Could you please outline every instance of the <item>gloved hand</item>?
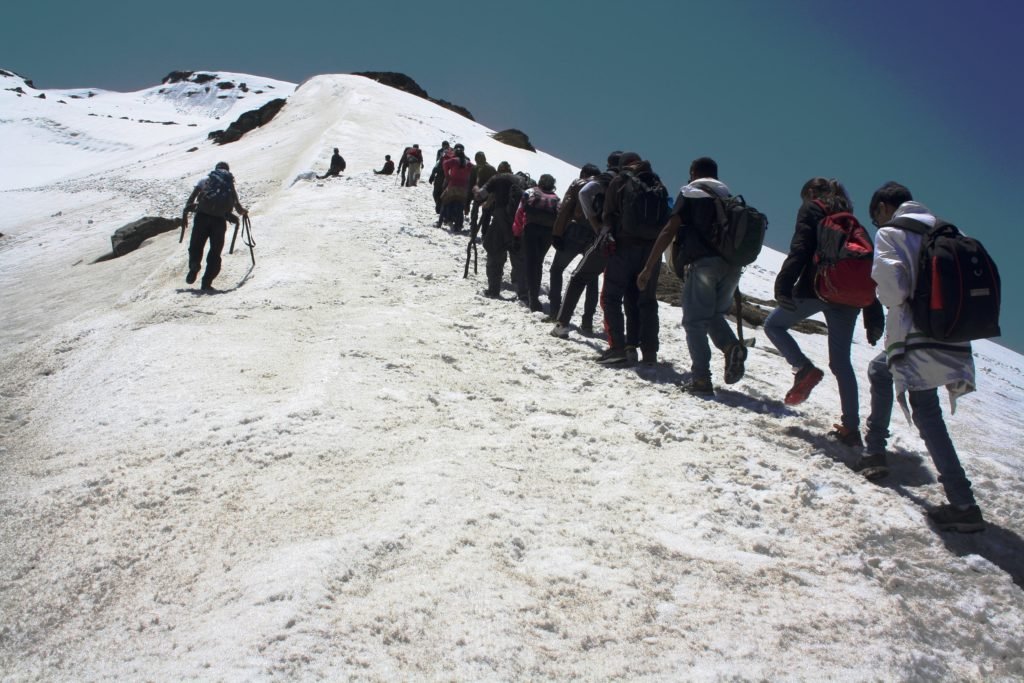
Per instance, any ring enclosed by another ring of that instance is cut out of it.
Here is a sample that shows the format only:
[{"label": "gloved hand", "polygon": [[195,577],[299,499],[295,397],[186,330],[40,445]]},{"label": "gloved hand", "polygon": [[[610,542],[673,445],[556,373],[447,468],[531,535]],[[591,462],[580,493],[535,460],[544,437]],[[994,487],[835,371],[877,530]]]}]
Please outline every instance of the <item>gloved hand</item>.
[{"label": "gloved hand", "polygon": [[796,310],[797,306],[795,301],[792,296],[778,294],[780,295],[776,295],[776,299],[779,307],[787,311],[792,312]]},{"label": "gloved hand", "polygon": [[565,240],[563,236],[560,235],[552,237],[552,245],[555,249],[560,251],[564,249],[565,245]]},{"label": "gloved hand", "polygon": [[882,337],[884,333],[884,328],[878,327],[868,327],[866,330],[866,336],[870,345],[875,346]]}]

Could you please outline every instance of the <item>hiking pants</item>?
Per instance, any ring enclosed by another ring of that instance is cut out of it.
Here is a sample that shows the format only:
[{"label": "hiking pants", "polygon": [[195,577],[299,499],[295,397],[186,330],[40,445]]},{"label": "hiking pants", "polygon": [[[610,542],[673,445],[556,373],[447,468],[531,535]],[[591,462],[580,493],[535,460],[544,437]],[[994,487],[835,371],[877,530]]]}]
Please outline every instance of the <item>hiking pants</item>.
[{"label": "hiking pants", "polygon": [[851,348],[853,335],[860,308],[826,303],[816,298],[795,298],[796,310],[788,311],[780,307],[773,310],[765,320],[764,330],[769,339],[796,372],[811,363],[789,331],[793,325],[819,312],[824,314],[828,331],[829,368],[837,381],[842,412],[841,421],[842,426],[852,431],[859,430],[859,400],[856,376],[851,361]]},{"label": "hiking pants", "polygon": [[[549,291],[550,313],[553,317],[560,316],[562,301],[563,274],[568,265],[578,256],[586,253],[587,248],[594,238],[594,234],[588,225],[570,223],[565,233],[565,240],[564,247],[560,250],[556,250],[549,272]],[[583,319],[593,320],[598,296],[597,275],[585,283],[586,291],[586,299]],[[579,298],[577,294],[569,313],[570,318]]]},{"label": "hiking pants", "polygon": [[[908,391],[913,420],[935,466],[949,502],[954,505],[976,505],[969,479],[962,467],[943,418],[937,388],[918,391]],[[888,429],[894,401],[893,376],[888,366],[887,357],[884,351],[871,361],[868,368],[871,399],[871,412],[866,423],[865,445],[867,453],[884,453],[889,433]]]},{"label": "hiking pants", "polygon": [[691,362],[691,372],[694,379],[711,379],[711,351],[708,339],[719,349],[723,351],[739,341],[725,317],[731,305],[741,274],[741,269],[730,265],[719,256],[709,256],[698,260],[689,265],[683,285],[681,301],[683,312],[682,321]]},{"label": "hiking pants", "polygon": [[451,223],[453,231],[458,232],[462,230],[464,222],[464,203],[460,200],[446,202],[442,206],[439,221],[440,225],[447,221]]},{"label": "hiking pants", "polygon": [[653,246],[653,241],[625,243],[620,241],[608,259],[604,275],[604,283],[601,298],[605,329],[610,347],[620,349],[630,346],[641,348],[645,356],[656,354],[659,348],[658,336],[659,330],[658,305],[656,291],[660,267],[660,260],[656,266],[647,287],[642,291],[637,288],[636,278],[643,269]]},{"label": "hiking pants", "polygon": [[419,180],[421,172],[421,164],[417,162],[408,164],[407,169],[407,176],[402,177],[408,179],[404,182],[406,186],[416,186]]},{"label": "hiking pants", "polygon": [[542,280],[544,259],[551,246],[552,234],[551,227],[528,223],[525,227],[522,239],[523,259],[527,293],[531,312],[544,311],[539,298]]},{"label": "hiking pants", "polygon": [[206,269],[202,277],[202,284],[208,285],[216,278],[220,271],[222,262],[221,255],[225,240],[227,220],[222,217],[217,217],[198,212],[194,216],[188,252],[189,256],[189,270],[198,272],[201,266],[205,246],[208,239],[210,245],[206,260]]},{"label": "hiking pants", "polygon": [[488,282],[488,294],[495,296],[499,294],[503,277],[504,267],[507,260],[511,262],[511,280],[519,299],[527,299],[525,288],[521,285],[522,275],[522,259],[521,254],[510,250],[513,240],[511,230],[511,223],[504,210],[495,210],[491,216],[491,223],[483,239],[483,245],[487,254],[486,270]]},{"label": "hiking pants", "polygon": [[571,275],[565,294],[558,311],[558,321],[563,325],[568,326],[579,299],[585,288],[587,292],[587,298],[584,311],[584,321],[589,317],[591,321],[596,310],[596,298],[591,306],[591,287],[597,293],[597,279],[603,273],[607,263],[604,244],[595,239],[585,251],[581,260]]}]

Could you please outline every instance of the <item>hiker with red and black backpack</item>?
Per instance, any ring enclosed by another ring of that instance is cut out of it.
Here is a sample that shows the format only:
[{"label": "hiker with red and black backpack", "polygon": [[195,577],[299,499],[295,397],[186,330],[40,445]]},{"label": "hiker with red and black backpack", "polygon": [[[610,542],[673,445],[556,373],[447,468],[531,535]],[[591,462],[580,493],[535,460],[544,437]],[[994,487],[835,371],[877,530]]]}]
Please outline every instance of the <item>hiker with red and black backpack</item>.
[{"label": "hiker with red and black backpack", "polygon": [[[756,245],[752,254],[731,263],[722,252],[727,250],[712,239],[720,216],[725,220],[725,203],[731,199],[730,189],[718,177],[718,164],[709,157],[699,157],[690,164],[688,184],[681,188],[670,217],[659,236],[638,279],[638,286],[643,286],[656,277],[662,254],[675,241],[673,267],[683,279],[681,299],[683,311],[682,323],[691,360],[691,378],[681,389],[695,396],[709,397],[714,395],[711,368],[712,353],[709,341],[723,352],[725,363],[723,377],[725,384],[734,384],[744,377],[747,351],[725,319],[735,296],[743,266],[757,255],[767,222],[763,215],[750,207],[744,212]],[[736,197],[735,207],[747,207],[740,197]]]},{"label": "hiker with red and black backpack", "polygon": [[521,240],[524,275],[528,298],[528,305],[531,312],[541,312],[543,308],[539,297],[543,272],[543,262],[552,242],[552,228],[559,209],[559,198],[555,192],[555,179],[550,174],[541,174],[537,186],[526,189],[522,195],[513,223],[513,236]]},{"label": "hiker with red and black backpack", "polygon": [[203,253],[208,240],[209,246],[206,261],[206,268],[201,281],[201,290],[212,291],[212,282],[220,272],[222,260],[221,255],[225,240],[228,216],[233,210],[246,218],[249,212],[240,204],[232,175],[226,162],[220,161],[210,174],[197,183],[187,201],[183,216],[190,212],[195,212],[188,251],[190,261],[185,283],[194,284],[202,265]]},{"label": "hiker with red and black backpack", "polygon": [[[870,201],[870,215],[877,228],[872,276],[877,284],[877,297],[888,310],[885,327],[885,350],[869,365],[872,407],[865,436],[866,452],[855,467],[871,479],[888,473],[885,451],[894,396],[898,394],[901,407],[916,426],[938,473],[948,503],[929,509],[928,516],[939,529],[963,532],[983,531],[985,523],[946,426],[938,395],[938,386],[947,388],[952,413],[958,398],[976,389],[976,375],[970,339],[997,335],[1000,286],[997,268],[979,244],[914,200],[908,188],[890,181],[876,191]],[[939,320],[949,320],[969,308],[961,329],[936,329],[929,317],[920,311],[932,311]],[[942,273],[944,262],[954,258],[961,251],[972,267],[963,269],[950,262],[950,272]],[[958,290],[973,303],[963,307],[955,299]],[[935,289],[947,288],[944,299]]]},{"label": "hiker with red and black backpack", "polygon": [[[870,262],[872,250],[867,233],[853,215],[853,205],[844,187],[837,180],[815,177],[805,183],[800,194],[802,201],[789,251],[775,282],[775,294],[778,305],[766,318],[764,328],[766,335],[794,370],[794,384],[785,397],[785,405],[796,405],[805,401],[824,375],[802,351],[789,330],[795,324],[817,313],[824,314],[828,335],[829,368],[837,380],[842,415],[829,436],[849,447],[862,447],[859,425],[859,401],[856,375],[851,362],[851,345],[858,316],[863,307],[867,340],[874,346],[882,335],[884,314],[873,294],[873,285],[870,281],[870,265],[865,271],[861,266]],[[830,301],[829,269],[843,259],[857,261],[848,271],[841,268],[846,279],[840,289],[859,289],[864,297]],[[856,280],[858,272],[865,280]]]},{"label": "hiker with red and black backpack", "polygon": [[444,222],[451,226],[452,232],[457,233],[462,231],[465,215],[469,209],[469,194],[474,164],[466,157],[463,145],[460,143],[455,145],[453,154],[441,161],[444,178],[444,188],[440,197],[441,207],[438,223],[439,228]]}]

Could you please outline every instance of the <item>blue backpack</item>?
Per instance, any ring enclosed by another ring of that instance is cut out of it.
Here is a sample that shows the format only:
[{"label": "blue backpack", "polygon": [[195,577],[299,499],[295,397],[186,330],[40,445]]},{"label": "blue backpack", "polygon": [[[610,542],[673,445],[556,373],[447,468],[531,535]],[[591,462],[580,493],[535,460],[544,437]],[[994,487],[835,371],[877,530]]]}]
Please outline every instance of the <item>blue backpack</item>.
[{"label": "blue backpack", "polygon": [[206,178],[202,189],[199,194],[197,204],[198,211],[211,216],[222,217],[231,212],[235,203],[236,196],[232,174],[228,171],[223,169],[215,169]]}]

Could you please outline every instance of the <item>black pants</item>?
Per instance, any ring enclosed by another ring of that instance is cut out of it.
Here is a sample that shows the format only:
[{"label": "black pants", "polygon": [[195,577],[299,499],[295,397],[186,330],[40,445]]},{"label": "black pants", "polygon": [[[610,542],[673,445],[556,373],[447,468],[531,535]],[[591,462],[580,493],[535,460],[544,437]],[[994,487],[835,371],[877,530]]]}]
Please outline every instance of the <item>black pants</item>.
[{"label": "black pants", "polygon": [[210,245],[206,260],[206,269],[202,278],[202,286],[209,286],[220,272],[222,260],[221,255],[225,240],[226,230],[226,219],[197,212],[194,217],[189,246],[189,272],[198,272],[201,266],[204,248],[208,239]]},{"label": "black pants", "polygon": [[659,323],[656,293],[661,261],[657,262],[647,287],[640,291],[636,284],[636,278],[643,269],[653,246],[653,241],[631,243],[620,240],[616,245],[615,251],[609,257],[605,273],[601,300],[609,346],[620,349],[629,346],[641,348],[645,356],[659,351]]},{"label": "black pants", "polygon": [[591,321],[596,307],[596,303],[591,307],[590,302],[590,289],[592,285],[596,294],[598,277],[604,272],[607,262],[604,245],[595,240],[589,245],[584,253],[583,257],[571,276],[558,312],[558,321],[563,325],[568,326],[579,300],[586,288],[588,293],[584,314],[585,319],[589,313]]},{"label": "black pants", "polygon": [[551,246],[552,234],[551,227],[528,223],[525,227],[522,239],[523,259],[525,271],[525,281],[530,311],[542,311],[543,309],[539,298],[542,280],[544,259]]},{"label": "black pants", "polygon": [[[559,316],[562,304],[563,274],[568,265],[578,256],[585,253],[595,236],[593,230],[587,225],[571,222],[564,233],[564,247],[556,252],[549,271],[549,293],[550,311],[552,316]],[[592,322],[596,310],[598,298],[598,271],[585,283],[586,295],[583,319]],[[577,304],[582,288],[576,293],[569,311],[570,318]]]}]

